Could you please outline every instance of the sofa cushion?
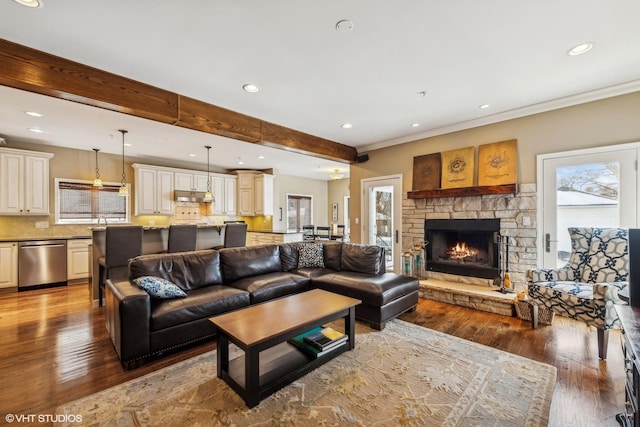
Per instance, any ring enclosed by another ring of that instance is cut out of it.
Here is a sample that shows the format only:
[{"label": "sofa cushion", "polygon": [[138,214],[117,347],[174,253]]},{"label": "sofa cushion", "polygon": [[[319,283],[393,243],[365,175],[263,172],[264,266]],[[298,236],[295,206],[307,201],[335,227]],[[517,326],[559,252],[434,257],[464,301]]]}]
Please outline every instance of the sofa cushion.
[{"label": "sofa cushion", "polygon": [[394,273],[385,273],[381,275],[373,276],[364,273],[348,272],[344,272],[333,273],[321,276],[313,279],[313,284],[318,288],[350,297],[360,299],[364,304],[376,306],[382,306],[402,296],[418,291],[419,287],[419,283],[417,279],[410,276],[402,275]]},{"label": "sofa cushion", "polygon": [[623,282],[628,280],[629,269],[628,230],[620,228],[598,228],[594,229],[589,248],[589,252],[582,273],[582,281],[589,283],[616,282]]},{"label": "sofa cushion", "polygon": [[225,286],[215,285],[188,291],[187,298],[167,300],[152,300],[150,327],[151,331],[156,331],[185,323],[204,318],[210,317],[248,306],[250,302],[249,294],[245,291]]},{"label": "sofa cushion", "polygon": [[309,278],[296,274],[288,272],[275,272],[261,275],[243,278],[229,284],[229,286],[248,292],[250,295],[250,303],[254,304],[281,297],[309,290],[312,282]]},{"label": "sofa cushion", "polygon": [[132,280],[142,276],[154,276],[161,277],[175,284],[186,291],[213,285],[222,285],[222,279],[219,252],[214,250],[203,250],[199,251],[185,252],[171,254],[152,254],[139,256],[129,261],[129,276]]},{"label": "sofa cushion", "polygon": [[167,280],[159,277],[151,276],[142,276],[133,280],[133,282],[148,293],[152,297],[163,299],[182,298],[188,296],[181,288]]},{"label": "sofa cushion", "polygon": [[355,272],[373,275],[379,275],[384,273],[386,266],[384,258],[384,250],[381,246],[354,244],[345,244],[342,245],[340,270]]},{"label": "sofa cushion", "polygon": [[279,250],[281,263],[281,267],[283,271],[290,271],[296,269],[298,265],[298,247],[299,243],[285,243],[280,245],[279,246]]},{"label": "sofa cushion", "polygon": [[263,245],[258,246],[220,249],[220,252],[223,275],[225,283],[231,283],[243,278],[255,276],[269,273],[282,271],[278,245]]},{"label": "sofa cushion", "polygon": [[299,255],[297,268],[324,268],[324,252],[322,243],[312,242],[307,243],[301,243],[298,245],[298,249]]},{"label": "sofa cushion", "polygon": [[341,268],[341,262],[342,250],[343,242],[329,241],[331,242],[325,242],[323,246],[324,254],[324,266],[329,269],[336,271],[339,271]]}]

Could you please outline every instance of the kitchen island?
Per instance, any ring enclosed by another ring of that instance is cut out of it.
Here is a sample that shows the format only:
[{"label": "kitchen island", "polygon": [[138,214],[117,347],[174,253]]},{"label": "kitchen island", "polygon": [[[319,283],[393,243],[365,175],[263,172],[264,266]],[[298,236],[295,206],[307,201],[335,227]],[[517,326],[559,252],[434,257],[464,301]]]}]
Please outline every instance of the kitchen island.
[{"label": "kitchen island", "polygon": [[[99,290],[99,276],[100,267],[98,262],[99,258],[105,255],[106,239],[106,227],[91,227],[93,241],[91,255],[92,272],[97,272],[91,275],[90,292],[90,297],[96,307],[98,306]],[[142,254],[149,254],[167,251],[169,226],[148,226],[143,228]],[[223,245],[224,225],[220,224],[218,225],[199,225],[197,234],[196,245],[196,249],[208,249],[218,246]]]}]

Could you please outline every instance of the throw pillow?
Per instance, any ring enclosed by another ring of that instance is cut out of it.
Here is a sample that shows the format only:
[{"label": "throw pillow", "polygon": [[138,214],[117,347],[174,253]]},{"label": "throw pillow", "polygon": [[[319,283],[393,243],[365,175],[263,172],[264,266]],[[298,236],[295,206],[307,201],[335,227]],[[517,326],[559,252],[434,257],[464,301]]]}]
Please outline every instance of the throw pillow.
[{"label": "throw pillow", "polygon": [[323,243],[305,243],[298,246],[299,250],[298,268],[324,268]]},{"label": "throw pillow", "polygon": [[156,298],[165,299],[182,298],[188,296],[183,290],[173,283],[163,278],[152,276],[143,276],[133,280],[134,283],[144,290],[151,296]]}]

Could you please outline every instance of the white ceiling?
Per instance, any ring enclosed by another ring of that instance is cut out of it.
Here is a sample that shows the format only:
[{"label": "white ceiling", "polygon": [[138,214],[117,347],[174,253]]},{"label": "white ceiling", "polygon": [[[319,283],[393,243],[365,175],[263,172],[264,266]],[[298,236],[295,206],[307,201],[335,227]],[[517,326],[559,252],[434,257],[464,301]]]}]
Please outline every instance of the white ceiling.
[{"label": "white ceiling", "polygon": [[[432,1],[404,0],[280,0],[208,1],[202,2],[45,0],[42,8],[30,9],[8,0],[0,2],[0,37],[5,39],[287,127],[356,147],[359,152],[600,98],[640,90],[640,2],[636,0],[537,0],[478,0]],[[117,153],[121,151],[119,128],[129,129],[127,156],[181,159],[192,152],[200,157],[184,159],[206,165],[206,145],[213,145],[212,164],[233,170],[239,157],[247,163],[241,167],[261,169],[274,168],[285,174],[325,179],[334,168],[349,171],[344,164],[245,143],[16,90],[0,86],[0,135],[9,140],[28,141]],[[595,48],[581,56],[567,56],[568,49],[583,42],[595,42]],[[336,31],[336,23],[345,18],[353,23],[352,31]],[[246,83],[255,83],[262,91],[251,95],[240,88]],[[46,114],[39,120],[23,115],[29,109]],[[34,125],[47,132],[37,135],[25,130]],[[354,125],[350,130],[340,126],[347,122]]]}]

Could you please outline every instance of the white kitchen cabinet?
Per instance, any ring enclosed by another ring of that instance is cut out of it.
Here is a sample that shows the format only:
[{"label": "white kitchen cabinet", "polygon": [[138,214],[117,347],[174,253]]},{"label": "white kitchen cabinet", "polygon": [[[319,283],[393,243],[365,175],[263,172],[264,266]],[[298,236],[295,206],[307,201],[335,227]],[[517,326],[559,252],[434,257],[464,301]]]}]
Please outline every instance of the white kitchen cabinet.
[{"label": "white kitchen cabinet", "polygon": [[212,204],[212,214],[217,215],[236,215],[236,187],[237,177],[217,174],[211,176],[212,182],[212,190],[214,197],[214,201]]},{"label": "white kitchen cabinet", "polygon": [[89,253],[89,247],[92,241],[91,239],[75,239],[67,241],[67,280],[85,279],[90,276]]},{"label": "white kitchen cabinet", "polygon": [[49,215],[49,162],[54,154],[5,148],[0,148],[0,215]]},{"label": "white kitchen cabinet", "polygon": [[255,215],[273,215],[274,210],[273,205],[273,175],[265,174],[257,174],[254,179],[254,201]]},{"label": "white kitchen cabinet", "polygon": [[243,216],[268,215],[273,215],[273,175],[265,174],[254,171],[237,171],[238,177],[237,204],[238,215]]},{"label": "white kitchen cabinet", "polygon": [[0,242],[0,288],[18,287],[18,246],[17,242]]},{"label": "white kitchen cabinet", "polygon": [[237,171],[237,214],[241,216],[255,216],[254,199],[254,177],[255,173],[252,171]]},{"label": "white kitchen cabinet", "polygon": [[205,173],[195,173],[187,171],[183,171],[179,172],[174,172],[174,186],[176,190],[189,191],[197,191],[206,192],[207,190],[208,175]]},{"label": "white kitchen cabinet", "polygon": [[173,200],[174,198],[174,172],[159,168],[134,164],[133,167],[135,171],[135,215],[174,215],[174,210]]}]

